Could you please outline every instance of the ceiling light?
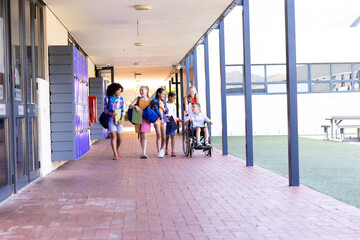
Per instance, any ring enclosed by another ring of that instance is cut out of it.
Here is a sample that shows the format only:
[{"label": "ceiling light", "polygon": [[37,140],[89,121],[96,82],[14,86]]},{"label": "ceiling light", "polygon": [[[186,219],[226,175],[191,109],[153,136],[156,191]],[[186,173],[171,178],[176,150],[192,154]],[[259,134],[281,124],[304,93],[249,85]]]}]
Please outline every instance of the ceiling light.
[{"label": "ceiling light", "polygon": [[134,73],[134,76],[135,80],[140,80],[141,73]]},{"label": "ceiling light", "polygon": [[134,8],[139,11],[146,11],[151,9],[151,5],[135,5]]},{"label": "ceiling light", "polygon": [[135,46],[145,46],[147,44],[143,43],[135,43]]},{"label": "ceiling light", "polygon": [[141,62],[136,62],[135,61],[134,65],[140,66],[144,64]]},{"label": "ceiling light", "polygon": [[174,64],[173,63],[172,68],[180,70],[178,69],[181,69],[181,65],[179,64]]}]

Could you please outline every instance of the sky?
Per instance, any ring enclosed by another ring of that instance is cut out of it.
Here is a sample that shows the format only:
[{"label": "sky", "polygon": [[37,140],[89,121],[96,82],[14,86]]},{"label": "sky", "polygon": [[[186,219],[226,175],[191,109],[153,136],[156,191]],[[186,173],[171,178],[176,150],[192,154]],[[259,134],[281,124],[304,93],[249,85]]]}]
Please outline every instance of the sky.
[{"label": "sky", "polygon": [[[350,26],[360,15],[360,0],[295,0],[297,62],[345,62],[360,61],[360,25],[356,27],[350,28]],[[285,56],[285,23],[284,0],[251,0],[250,5],[251,58],[252,63],[283,63],[286,61]],[[242,63],[241,7],[238,8],[230,13],[225,21],[225,30],[227,45],[227,63]]]}]

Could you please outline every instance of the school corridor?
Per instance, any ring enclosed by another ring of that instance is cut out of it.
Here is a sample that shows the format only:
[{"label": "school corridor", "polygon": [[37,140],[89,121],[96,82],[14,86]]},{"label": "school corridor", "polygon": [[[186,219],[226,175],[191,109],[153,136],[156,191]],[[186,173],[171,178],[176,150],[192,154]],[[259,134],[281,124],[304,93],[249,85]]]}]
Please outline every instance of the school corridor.
[{"label": "school corridor", "polygon": [[42,239],[46,240],[85,239],[183,239],[245,239],[317,239],[360,239],[360,210],[319,193],[305,186],[294,188],[288,187],[288,180],[276,174],[259,167],[247,168],[244,161],[233,156],[222,156],[220,151],[215,149],[212,157],[206,157],[201,151],[196,151],[193,158],[183,157],[181,145],[181,136],[177,136],[177,157],[166,156],[162,159],[156,158],[155,137],[154,133],[149,136],[148,160],[139,159],[140,147],[135,132],[124,132],[119,162],[112,160],[109,139],[94,142],[89,153],[77,161],[68,162],[53,172],[42,178],[1,204],[0,209],[0,239]]}]

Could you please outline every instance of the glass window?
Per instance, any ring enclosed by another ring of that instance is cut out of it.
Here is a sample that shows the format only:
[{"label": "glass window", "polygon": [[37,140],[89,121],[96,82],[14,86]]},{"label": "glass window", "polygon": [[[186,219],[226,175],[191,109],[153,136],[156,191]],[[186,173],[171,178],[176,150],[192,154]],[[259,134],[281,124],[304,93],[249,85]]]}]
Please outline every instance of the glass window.
[{"label": "glass window", "polygon": [[29,155],[30,168],[30,172],[35,170],[39,168],[38,167],[36,163],[37,155],[37,143],[36,139],[37,139],[36,133],[37,133],[36,123],[36,119],[34,118],[30,118],[29,123],[29,132],[28,130],[29,136],[29,140],[31,141],[28,141]]},{"label": "glass window", "polygon": [[297,67],[297,81],[307,81],[309,80],[308,73],[308,64],[298,64]]},{"label": "glass window", "polygon": [[4,1],[0,1],[0,100],[6,100],[6,87],[5,82],[6,84],[5,64],[5,46],[6,48],[5,41],[5,27],[4,16],[3,12],[4,8],[3,3],[4,5]]},{"label": "glass window", "polygon": [[33,74],[33,57],[31,35],[31,21],[32,21],[30,12],[31,10],[29,1],[25,1],[25,33],[26,39],[27,69],[27,88],[28,86],[27,95],[27,99],[28,103],[34,103],[34,98],[35,92],[34,88],[35,88],[34,84],[35,80]]},{"label": "glass window", "polygon": [[226,82],[229,83],[242,83],[243,81],[243,66],[226,66]]},{"label": "glass window", "polygon": [[359,81],[360,77],[360,63],[354,63],[353,66],[353,79],[358,79]]},{"label": "glass window", "polygon": [[297,87],[298,93],[302,93],[309,92],[309,88],[307,83],[298,83]]},{"label": "glass window", "polygon": [[360,87],[360,82],[355,82],[354,85],[354,90],[356,91],[360,91],[359,85]]},{"label": "glass window", "polygon": [[19,2],[17,1],[11,1],[11,35],[12,43],[13,63],[12,61],[13,67],[13,72],[14,76],[13,77],[14,85],[15,101],[22,102],[23,102],[23,82],[24,82],[22,74],[22,63],[20,47],[20,36],[19,13]]},{"label": "glass window", "polygon": [[352,91],[352,83],[350,82],[333,82],[333,91]]},{"label": "glass window", "polygon": [[329,92],[330,90],[330,83],[318,82],[320,83],[312,83],[311,86],[311,91],[314,92]]},{"label": "glass window", "polygon": [[257,65],[255,66],[251,66],[251,74],[252,82],[265,82],[265,66],[263,65]]},{"label": "glass window", "polygon": [[265,84],[253,84],[252,87],[252,93],[265,93]]},{"label": "glass window", "polygon": [[267,93],[285,93],[287,92],[286,85],[287,84],[268,84],[267,87]]},{"label": "glass window", "polygon": [[352,75],[351,68],[351,64],[332,64],[332,80],[351,80],[351,73]]},{"label": "glass window", "polygon": [[242,83],[241,85],[226,85],[226,93],[229,94],[243,94],[244,91]]},{"label": "glass window", "polygon": [[311,80],[314,81],[325,81],[330,80],[330,64],[311,64]]},{"label": "glass window", "polygon": [[45,78],[44,67],[44,56],[43,51],[44,53],[43,38],[43,29],[42,25],[43,21],[42,12],[43,14],[42,9],[39,5],[35,5],[35,51],[36,69],[36,76],[41,78]]},{"label": "glass window", "polygon": [[286,65],[266,65],[266,68],[267,82],[285,82],[287,78],[286,73]]}]

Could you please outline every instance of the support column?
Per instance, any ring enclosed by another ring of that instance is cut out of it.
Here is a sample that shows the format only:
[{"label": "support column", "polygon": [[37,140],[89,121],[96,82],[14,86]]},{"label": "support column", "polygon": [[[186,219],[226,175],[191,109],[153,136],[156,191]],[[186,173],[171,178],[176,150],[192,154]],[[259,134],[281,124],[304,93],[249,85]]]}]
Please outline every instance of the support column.
[{"label": "support column", "polygon": [[220,48],[220,62],[221,84],[221,102],[222,124],[222,151],[223,155],[228,155],[228,146],[227,125],[227,114],[226,93],[226,78],[225,57],[225,46],[224,25],[224,20],[222,20],[219,26],[220,32],[219,30],[220,44],[219,42]]},{"label": "support column", "polygon": [[190,63],[189,64],[190,60],[190,56],[185,60],[186,74],[186,95],[190,94],[189,93],[189,86],[190,88],[189,81],[189,71],[190,65],[189,67]]},{"label": "support column", "polygon": [[245,113],[245,125],[246,147],[246,166],[251,167],[253,166],[253,136],[252,115],[252,100],[251,77],[251,68],[250,45],[250,30],[249,25],[250,27],[249,16],[249,0],[243,0],[243,40],[244,74],[244,91]]},{"label": "support column", "polygon": [[287,84],[287,97],[288,119],[288,151],[289,173],[289,186],[299,186],[299,157],[298,134],[298,127],[297,104],[297,84],[296,61],[296,53],[295,30],[295,11],[294,0],[285,0],[285,15],[286,37],[286,52]]},{"label": "support column", "polygon": [[[176,83],[175,81],[176,91],[176,110],[178,119],[180,117],[179,114],[179,108],[180,104],[179,97],[179,91],[178,87],[179,89],[178,84],[179,86],[178,77],[178,73],[175,73],[175,79]],[[177,133],[179,133],[179,121],[178,124],[177,122],[178,126]]]},{"label": "support column", "polygon": [[170,81],[169,79],[169,92],[168,90],[169,94],[171,92],[171,88],[173,79],[172,77]]},{"label": "support column", "polygon": [[[183,78],[183,70],[181,67],[180,72],[180,96],[181,94],[180,99],[180,100],[181,105],[180,103],[181,108],[180,106],[181,112],[181,119],[184,119],[184,95]],[[182,134],[184,134],[184,124],[182,124]]]},{"label": "support column", "polygon": [[195,47],[193,54],[193,59],[194,75],[194,84],[198,92],[198,76],[197,61],[197,47]]},{"label": "support column", "polygon": [[204,40],[204,51],[205,69],[205,78],[206,84],[205,88],[206,94],[206,109],[207,117],[211,119],[211,112],[210,93],[210,78],[209,59],[209,49],[208,38],[207,36]]}]

